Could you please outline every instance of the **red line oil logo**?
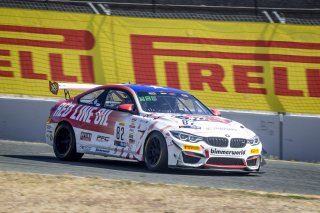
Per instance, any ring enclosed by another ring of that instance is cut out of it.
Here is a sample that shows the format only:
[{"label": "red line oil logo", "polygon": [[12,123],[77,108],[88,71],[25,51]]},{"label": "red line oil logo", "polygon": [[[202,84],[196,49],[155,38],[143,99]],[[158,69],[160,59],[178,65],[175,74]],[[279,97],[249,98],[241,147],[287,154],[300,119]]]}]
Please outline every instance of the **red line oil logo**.
[{"label": "red line oil logo", "polygon": [[[13,78],[18,77],[16,73],[7,69],[13,66],[14,57],[18,58],[18,63],[16,66],[20,68],[21,78],[26,79],[48,80],[50,75],[51,79],[55,81],[80,82],[89,83],[94,83],[94,77],[93,56],[85,54],[77,54],[77,50],[82,52],[92,50],[95,44],[95,39],[91,32],[84,30],[63,29],[36,27],[4,25],[0,25],[0,32],[5,34],[5,37],[0,37],[0,45],[3,45],[5,48],[0,49],[0,57],[6,58],[0,60],[0,77],[4,77]],[[65,63],[63,62],[66,49],[67,51],[73,50],[72,54],[68,57],[73,57],[74,61],[79,64],[82,79],[78,79],[77,76],[64,74]],[[50,72],[45,73],[35,70],[34,61],[40,57],[45,57],[49,67]],[[45,50],[44,54],[39,54],[39,51],[32,51],[38,48]],[[32,47],[35,48],[31,50],[27,47]]]}]

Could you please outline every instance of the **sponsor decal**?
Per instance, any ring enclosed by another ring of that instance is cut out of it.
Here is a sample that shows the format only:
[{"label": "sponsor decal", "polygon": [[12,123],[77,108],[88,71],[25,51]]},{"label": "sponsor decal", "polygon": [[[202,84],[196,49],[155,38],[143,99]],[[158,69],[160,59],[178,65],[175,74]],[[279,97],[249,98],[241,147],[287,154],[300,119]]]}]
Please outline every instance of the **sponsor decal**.
[{"label": "sponsor decal", "polygon": [[200,146],[188,145],[183,145],[183,150],[186,151],[200,151]]},{"label": "sponsor decal", "polygon": [[63,103],[58,106],[56,110],[53,114],[53,117],[67,117],[73,120],[90,124],[93,124],[103,126],[108,126],[108,120],[110,113],[111,115],[112,110],[104,109],[100,109],[97,107],[82,105],[78,105],[70,103]]},{"label": "sponsor decal", "polygon": [[188,125],[190,121],[192,125],[194,122],[205,121],[214,122],[218,122],[227,124],[233,121],[231,121],[231,120],[218,117],[208,116],[189,116],[177,115],[179,116],[174,116],[175,118],[182,119],[183,126],[184,125]]},{"label": "sponsor decal", "polygon": [[231,150],[221,150],[214,148],[216,149],[211,149],[211,154],[218,155],[229,155],[240,156],[245,155],[246,151],[246,150],[233,151]]},{"label": "sponsor decal", "polygon": [[91,146],[85,146],[81,145],[80,148],[81,149],[86,152],[95,152],[96,148]]},{"label": "sponsor decal", "polygon": [[258,149],[251,149],[250,152],[250,154],[259,154],[260,152],[260,150]]},{"label": "sponsor decal", "polygon": [[135,140],[133,139],[129,139],[129,143],[132,144],[136,143],[135,142]]},{"label": "sponsor decal", "polygon": [[131,124],[129,127],[129,128],[134,129],[135,127],[135,125]]},{"label": "sponsor decal", "polygon": [[120,127],[121,126],[125,126],[125,123],[123,122],[119,122]]},{"label": "sponsor decal", "polygon": [[157,101],[157,97],[155,96],[140,96],[139,99],[140,102],[144,102]]},{"label": "sponsor decal", "polygon": [[87,141],[91,141],[92,134],[87,132],[81,132],[80,136],[80,140]]},{"label": "sponsor decal", "polygon": [[53,114],[52,116],[55,117],[64,117],[68,116],[76,105],[75,104],[67,103],[63,103],[59,105],[59,106]]},{"label": "sponsor decal", "polygon": [[109,141],[109,137],[104,136],[100,135],[98,135],[96,139],[96,141],[101,142],[108,142]]},{"label": "sponsor decal", "polygon": [[230,128],[218,127],[213,127],[215,128],[210,127],[206,127],[206,130],[211,131],[216,131],[214,130],[221,131],[236,131],[238,130],[234,128]]},{"label": "sponsor decal", "polygon": [[96,152],[105,153],[103,154],[108,154],[110,151],[106,149],[100,148],[96,148]]},{"label": "sponsor decal", "polygon": [[183,126],[179,126],[179,128],[186,128],[197,129],[201,129],[201,127],[200,126],[192,125],[181,125]]},{"label": "sponsor decal", "polygon": [[127,143],[125,142],[120,141],[116,140],[115,139],[114,145],[117,146],[122,147],[126,147],[127,145]]}]

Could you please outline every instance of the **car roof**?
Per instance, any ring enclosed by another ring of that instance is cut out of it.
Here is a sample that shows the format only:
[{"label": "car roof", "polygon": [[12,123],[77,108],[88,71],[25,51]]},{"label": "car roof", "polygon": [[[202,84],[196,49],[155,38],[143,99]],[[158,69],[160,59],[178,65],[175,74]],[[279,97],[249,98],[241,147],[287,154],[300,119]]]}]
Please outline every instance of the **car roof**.
[{"label": "car roof", "polygon": [[171,93],[169,92],[184,94],[190,94],[186,92],[178,89],[167,87],[158,86],[154,85],[150,85],[132,84],[124,84],[124,86],[126,86],[130,88],[136,92],[166,92]]}]

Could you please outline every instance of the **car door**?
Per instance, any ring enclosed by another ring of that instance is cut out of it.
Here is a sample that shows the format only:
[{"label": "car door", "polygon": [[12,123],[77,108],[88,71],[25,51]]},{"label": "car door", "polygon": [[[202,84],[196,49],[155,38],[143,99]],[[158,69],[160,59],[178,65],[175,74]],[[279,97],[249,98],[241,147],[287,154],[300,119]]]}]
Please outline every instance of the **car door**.
[{"label": "car door", "polygon": [[124,90],[118,89],[110,89],[107,94],[104,106],[107,109],[112,110],[112,113],[110,114],[108,122],[111,128],[113,128],[113,143],[110,143],[111,150],[110,154],[115,156],[127,158],[132,158],[134,150],[133,141],[134,143],[133,136],[133,130],[131,129],[137,128],[132,121],[137,121],[137,116],[135,112],[132,113],[128,112],[119,111],[118,107],[122,104],[135,104],[132,95],[128,92]]}]

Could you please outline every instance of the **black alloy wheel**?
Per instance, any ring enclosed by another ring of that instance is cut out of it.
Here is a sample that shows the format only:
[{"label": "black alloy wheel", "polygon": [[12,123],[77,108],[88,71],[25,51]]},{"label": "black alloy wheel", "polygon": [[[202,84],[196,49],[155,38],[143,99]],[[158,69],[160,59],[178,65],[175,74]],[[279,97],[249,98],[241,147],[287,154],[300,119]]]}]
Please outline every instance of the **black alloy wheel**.
[{"label": "black alloy wheel", "polygon": [[158,139],[159,138],[152,138],[149,143],[150,143],[149,145],[146,153],[148,162],[152,165],[156,165],[160,158],[161,151],[160,142]]},{"label": "black alloy wheel", "polygon": [[164,171],[168,166],[168,156],[167,145],[165,140],[162,134],[158,132],[155,132],[150,135],[146,142],[144,154],[145,158],[145,163],[148,169],[152,171]]},{"label": "black alloy wheel", "polygon": [[77,161],[81,159],[83,155],[83,153],[77,153],[76,150],[76,144],[75,135],[73,129],[69,124],[63,123],[62,124],[58,126],[55,132],[54,140],[53,145],[54,152],[57,158],[61,160],[68,161]]},{"label": "black alloy wheel", "polygon": [[71,145],[71,137],[70,133],[67,128],[60,128],[56,135],[56,146],[57,150],[61,155],[66,154],[66,152],[70,149]]}]

